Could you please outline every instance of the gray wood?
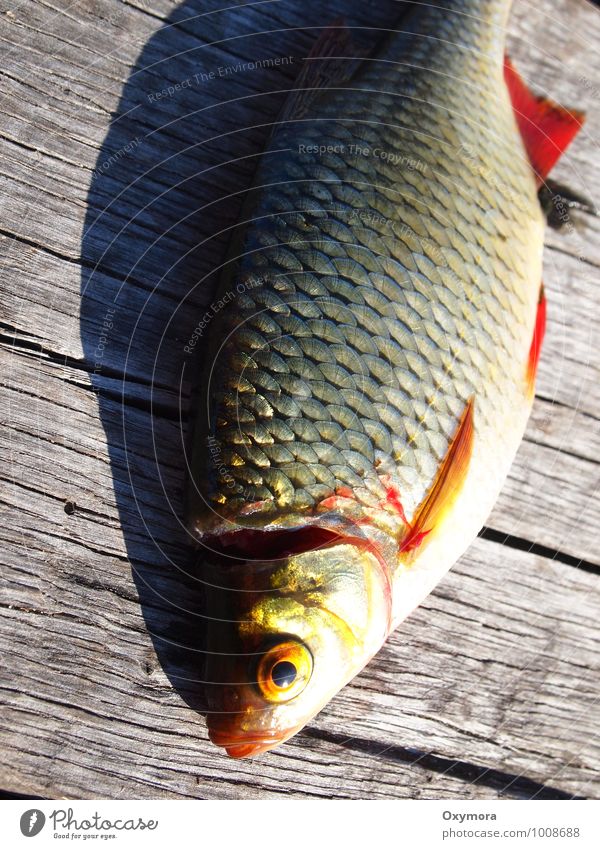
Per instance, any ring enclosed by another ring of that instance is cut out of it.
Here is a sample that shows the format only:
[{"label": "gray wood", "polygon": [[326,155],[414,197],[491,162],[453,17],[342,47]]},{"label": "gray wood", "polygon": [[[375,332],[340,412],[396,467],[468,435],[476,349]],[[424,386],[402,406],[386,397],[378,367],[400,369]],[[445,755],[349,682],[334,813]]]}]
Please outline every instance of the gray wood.
[{"label": "gray wood", "polygon": [[[208,742],[200,708],[201,588],[180,523],[183,476],[181,438],[189,405],[191,366],[182,348],[207,302],[242,195],[283,96],[322,24],[302,5],[284,0],[223,12],[212,2],[84,0],[65,11],[51,0],[32,0],[0,18],[0,196],[2,260],[0,362],[3,431],[1,441],[2,672],[0,789],[50,797],[165,798],[393,798],[600,797],[598,591],[600,360],[594,334],[600,318],[596,288],[600,254],[597,217],[575,212],[568,232],[548,233],[544,275],[550,313],[533,414],[521,449],[485,533],[424,604],[402,625],[370,665],[293,742],[252,762],[232,762]],[[510,53],[532,84],[563,102],[588,109],[587,126],[552,176],[598,199],[598,12],[582,0],[532,4],[517,0],[510,23]],[[194,84],[156,100],[155,92],[212,70],[271,56],[295,56],[293,63]],[[338,1],[328,5],[332,19],[343,13],[351,26],[391,24],[394,8]],[[374,33],[355,29],[356,44],[366,50]],[[110,322],[101,356],[98,347],[107,313]]]}]

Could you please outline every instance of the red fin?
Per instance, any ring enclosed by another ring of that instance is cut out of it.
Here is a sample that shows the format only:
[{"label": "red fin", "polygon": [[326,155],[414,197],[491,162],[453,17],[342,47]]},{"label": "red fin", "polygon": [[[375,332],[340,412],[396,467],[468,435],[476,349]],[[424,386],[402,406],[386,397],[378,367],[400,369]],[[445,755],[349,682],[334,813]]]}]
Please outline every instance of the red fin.
[{"label": "red fin", "polygon": [[406,517],[403,505],[402,505],[400,493],[393,483],[390,475],[382,475],[380,479],[386,490],[386,498],[382,505],[384,507],[387,505],[391,507],[399,516],[402,522],[408,527],[411,527]]},{"label": "red fin", "polygon": [[535,325],[527,363],[526,376],[528,391],[530,398],[534,394],[537,369],[545,332],[546,318],[546,301],[543,284],[541,284],[540,289]]},{"label": "red fin", "polygon": [[570,111],[548,99],[534,96],[506,55],[504,67],[504,75],[521,135],[539,184],[541,184],[581,127],[585,118],[584,113],[577,111]]},{"label": "red fin", "polygon": [[425,544],[428,537],[453,506],[466,478],[472,453],[474,433],[474,401],[472,397],[467,403],[456,432],[438,471],[436,478],[428,494],[418,508],[408,532],[401,542],[399,552],[407,553]]},{"label": "red fin", "polygon": [[399,549],[399,553],[407,553],[419,547],[425,538],[432,530],[422,531],[417,531],[416,528],[411,528],[409,534],[403,539]]},{"label": "red fin", "polygon": [[333,85],[338,85],[350,78],[356,65],[352,60],[354,53],[350,32],[343,18],[339,17],[321,32],[308,55],[304,60],[302,68],[295,81],[294,88],[287,99],[277,120],[278,125],[289,120],[303,117],[307,112],[310,104],[319,91]]}]

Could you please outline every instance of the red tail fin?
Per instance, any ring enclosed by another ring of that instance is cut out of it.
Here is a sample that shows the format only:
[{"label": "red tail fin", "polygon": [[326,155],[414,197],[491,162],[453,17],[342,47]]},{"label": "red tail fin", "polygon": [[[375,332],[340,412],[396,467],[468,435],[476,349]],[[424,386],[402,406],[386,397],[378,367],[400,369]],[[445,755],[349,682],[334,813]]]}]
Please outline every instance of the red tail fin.
[{"label": "red tail fin", "polygon": [[516,118],[528,155],[537,177],[538,183],[542,183],[569,144],[580,129],[585,119],[584,113],[575,110],[571,111],[543,97],[535,97],[512,64],[509,58],[505,56],[504,74]]}]

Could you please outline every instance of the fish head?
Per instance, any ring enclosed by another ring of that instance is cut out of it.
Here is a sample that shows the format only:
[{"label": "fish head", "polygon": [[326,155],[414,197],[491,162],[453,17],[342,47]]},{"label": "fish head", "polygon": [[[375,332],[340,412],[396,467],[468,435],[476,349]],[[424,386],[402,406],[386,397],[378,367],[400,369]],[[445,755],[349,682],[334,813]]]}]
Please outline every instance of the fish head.
[{"label": "fish head", "polygon": [[[343,686],[357,674],[380,647],[389,632],[391,599],[388,572],[370,548],[349,541],[268,561],[245,563],[213,571],[207,663],[208,725],[210,739],[236,758],[258,755],[287,740],[301,729]],[[216,587],[218,580],[228,584]]]}]

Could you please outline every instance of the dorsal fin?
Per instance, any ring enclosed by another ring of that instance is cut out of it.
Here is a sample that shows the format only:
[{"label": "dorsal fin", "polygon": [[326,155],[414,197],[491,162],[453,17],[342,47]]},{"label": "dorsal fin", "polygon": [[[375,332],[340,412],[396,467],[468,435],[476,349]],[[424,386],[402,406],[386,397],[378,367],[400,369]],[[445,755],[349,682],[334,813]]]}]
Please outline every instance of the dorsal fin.
[{"label": "dorsal fin", "polygon": [[340,17],[323,29],[303,63],[302,67],[294,83],[294,89],[288,96],[278,117],[275,127],[292,119],[304,117],[311,103],[321,90],[338,85],[350,79],[357,63],[350,33],[344,19]]},{"label": "dorsal fin", "polygon": [[519,129],[539,185],[543,181],[582,126],[585,117],[582,112],[567,109],[543,97],[537,97],[532,93],[507,56],[505,55],[504,74]]},{"label": "dorsal fin", "polygon": [[474,397],[467,402],[456,432],[439,469],[433,484],[423,502],[419,505],[407,532],[401,541],[399,550],[401,554],[410,552],[426,544],[428,537],[435,529],[453,505],[464,484],[472,455],[474,432]]}]

